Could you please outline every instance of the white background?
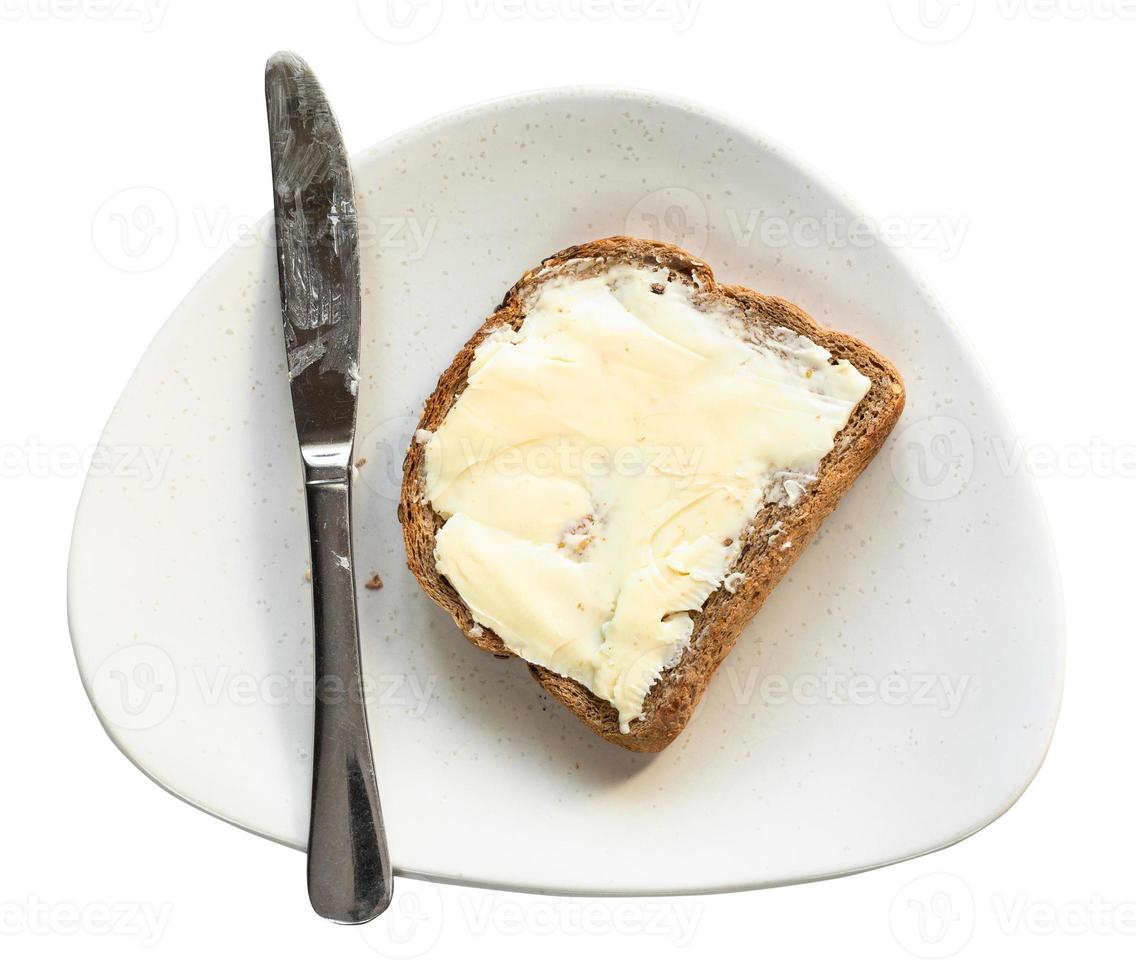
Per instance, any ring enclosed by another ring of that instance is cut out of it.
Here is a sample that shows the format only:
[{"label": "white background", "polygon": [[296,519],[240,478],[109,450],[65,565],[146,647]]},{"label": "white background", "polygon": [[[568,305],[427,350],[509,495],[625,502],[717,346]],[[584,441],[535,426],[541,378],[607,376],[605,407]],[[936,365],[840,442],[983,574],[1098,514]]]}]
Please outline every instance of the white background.
[{"label": "white background", "polygon": [[[1134,652],[1131,607],[1136,428],[1130,351],[1136,158],[1131,98],[1136,85],[1136,4],[1122,0],[975,0],[729,3],[716,0],[461,0],[394,7],[407,26],[395,30],[382,0],[315,2],[247,3],[177,0],[0,0],[0,77],[3,81],[3,401],[5,668],[0,712],[4,749],[0,858],[0,970],[10,977],[67,969],[98,977],[361,970],[424,977],[452,970],[561,976],[705,971],[811,975],[862,968],[883,977],[1012,967],[1045,978],[1078,968],[1118,973],[1136,951],[1136,856],[1131,845]],[[270,202],[261,84],[263,58],[282,46],[298,49],[322,75],[353,152],[444,110],[515,91],[574,82],[661,88],[706,103],[765,131],[834,178],[874,217],[934,218],[966,230],[959,248],[908,247],[912,258],[969,335],[1016,421],[1050,516],[1066,587],[1069,656],[1063,712],[1048,761],[1021,801],[993,826],[950,850],[862,876],[765,892],[675,900],[568,900],[492,893],[399,880],[393,913],[365,931],[331,927],[310,914],[303,890],[303,856],[243,833],[182,805],[139,774],[104,737],[74,671],[65,618],[64,576],[72,517],[82,480],[70,454],[90,449],[141,352],[180,297]],[[104,201],[139,185],[166,193],[179,221],[138,271],[125,272],[91,231]],[[910,915],[921,907],[927,916],[921,937]]]}]

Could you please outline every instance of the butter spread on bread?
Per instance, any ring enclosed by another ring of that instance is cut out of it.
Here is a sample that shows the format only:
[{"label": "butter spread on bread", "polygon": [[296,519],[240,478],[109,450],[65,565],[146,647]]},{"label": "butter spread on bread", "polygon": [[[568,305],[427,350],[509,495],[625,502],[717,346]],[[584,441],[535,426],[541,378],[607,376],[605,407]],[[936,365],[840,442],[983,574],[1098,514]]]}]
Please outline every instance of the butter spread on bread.
[{"label": "butter spread on bread", "polygon": [[671,274],[668,268],[609,262],[592,275],[551,277],[526,296],[522,322],[488,333],[474,350],[464,386],[433,433],[424,434],[424,497],[442,521],[433,541],[436,570],[457,592],[475,623],[494,632],[512,653],[582,685],[615,708],[622,734],[641,715],[652,684],[681,658],[691,641],[694,612],[723,584],[731,593],[738,585],[737,559],[745,531],[767,504],[796,505],[871,384],[851,363],[786,327],[757,336],[737,308],[700,295],[697,282]]}]

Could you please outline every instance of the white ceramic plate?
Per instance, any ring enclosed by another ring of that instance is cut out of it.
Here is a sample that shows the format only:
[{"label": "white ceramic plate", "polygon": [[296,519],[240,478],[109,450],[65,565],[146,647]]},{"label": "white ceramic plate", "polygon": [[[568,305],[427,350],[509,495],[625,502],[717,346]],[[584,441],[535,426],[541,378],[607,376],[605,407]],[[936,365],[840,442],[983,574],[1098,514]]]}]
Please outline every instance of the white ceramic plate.
[{"label": "white ceramic plate", "polygon": [[[1027,476],[1005,466],[1014,439],[985,377],[939,305],[828,183],[752,130],[672,98],[624,91],[562,90],[512,98],[430,121],[355,158],[363,232],[364,347],[357,457],[356,552],[360,581],[380,572],[386,588],[360,593],[363,658],[372,683],[372,731],[392,857],[399,874],[527,890],[581,893],[684,893],[756,887],[833,876],[901,860],[956,842],[1006,811],[1041,765],[1059,709],[1063,651],[1061,602],[1047,528]],[[706,257],[721,278],[793,299],[824,323],[860,336],[895,361],[908,382],[908,407],[897,433],[741,639],[686,732],[659,757],[635,755],[602,742],[538,689],[520,662],[493,660],[468,645],[407,572],[395,510],[402,451],[436,375],[524,269],[564,246],[618,232],[668,238]],[[255,246],[234,248],[194,287],[149,348],[104,431],[100,464],[81,496],[69,571],[70,619],[79,667],[99,717],[122,752],[174,794],[237,825],[295,847],[305,846],[311,757],[311,629],[303,496],[283,358],[270,223]]]}]

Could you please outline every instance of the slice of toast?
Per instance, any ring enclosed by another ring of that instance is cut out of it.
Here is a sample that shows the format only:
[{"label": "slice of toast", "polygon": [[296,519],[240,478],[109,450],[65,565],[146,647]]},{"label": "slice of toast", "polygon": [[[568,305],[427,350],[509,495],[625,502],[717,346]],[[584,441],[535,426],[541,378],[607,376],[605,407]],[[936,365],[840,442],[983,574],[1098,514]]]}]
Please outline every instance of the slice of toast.
[{"label": "slice of toast", "polygon": [[[563,277],[585,278],[612,263],[666,270],[694,288],[697,302],[726,305],[739,313],[757,342],[785,327],[850,362],[871,384],[820,465],[816,479],[794,504],[768,503],[758,511],[742,536],[740,554],[730,569],[732,591],[721,585],[692,616],[693,628],[689,645],[675,664],[665,670],[647,694],[642,716],[631,723],[629,733],[621,733],[616,708],[577,682],[534,664],[528,667],[540,685],[601,737],[633,751],[656,752],[666,747],[686,725],[712,677],[742,630],[814,535],[820,525],[877,452],[901,414],[905,398],[901,377],[891,363],[858,339],[823,328],[792,303],[735,285],[718,285],[708,265],[673,245],[625,237],[612,237],[565,249],[524,274],[455,357],[426,401],[418,429],[435,432],[463,390],[475,350],[488,335],[503,328],[519,329],[527,301],[540,286]],[[496,656],[515,656],[492,630],[478,625],[456,590],[437,570],[434,557],[435,535],[444,522],[425,498],[425,446],[415,439],[407,452],[399,509],[409,566],[427,595],[447,612],[473,644]]]}]

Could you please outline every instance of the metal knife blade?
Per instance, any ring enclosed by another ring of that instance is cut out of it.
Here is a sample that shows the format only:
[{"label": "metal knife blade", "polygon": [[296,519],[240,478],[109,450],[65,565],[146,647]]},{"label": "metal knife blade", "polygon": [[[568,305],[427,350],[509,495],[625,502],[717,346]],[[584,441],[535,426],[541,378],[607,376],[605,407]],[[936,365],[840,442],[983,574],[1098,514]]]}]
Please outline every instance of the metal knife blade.
[{"label": "metal knife blade", "polygon": [[349,164],[340,132],[322,89],[309,67],[298,56],[284,51],[269,59],[264,78],[270,137],[282,317],[296,427],[303,464],[310,532],[316,691],[312,797],[307,873],[309,898],[317,914],[341,923],[364,923],[382,912],[391,901],[393,881],[372,757],[361,669],[351,530],[351,456],[356,416],[360,307],[357,219]]},{"label": "metal knife blade", "polygon": [[272,57],[266,69],[265,88],[269,124],[279,277],[288,369],[297,428],[305,461],[330,453],[341,463],[344,444],[349,452],[355,427],[360,317],[360,286],[357,219],[351,171],[339,128],[319,81],[302,59],[288,51]]}]

